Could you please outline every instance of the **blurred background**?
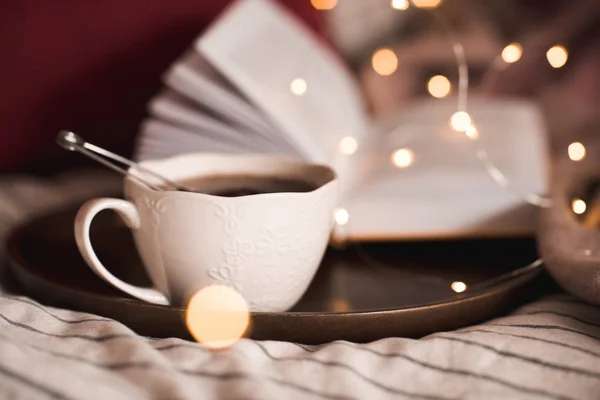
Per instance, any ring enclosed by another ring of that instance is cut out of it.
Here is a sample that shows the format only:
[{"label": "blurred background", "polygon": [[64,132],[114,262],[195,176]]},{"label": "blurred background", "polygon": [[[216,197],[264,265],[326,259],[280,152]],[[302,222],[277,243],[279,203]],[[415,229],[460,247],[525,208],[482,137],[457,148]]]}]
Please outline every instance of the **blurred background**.
[{"label": "blurred background", "polygon": [[[232,1],[196,0],[105,0],[97,1],[63,0],[54,2],[34,0],[2,0],[0,8],[0,142],[0,238],[17,222],[71,201],[119,192],[122,178],[80,155],[68,154],[54,143],[57,132],[63,129],[79,132],[90,142],[130,158],[133,154],[141,122],[148,116],[147,102],[162,89],[161,75]],[[480,97],[520,97],[532,100],[542,108],[552,150],[567,161],[553,163],[554,168],[564,171],[560,191],[568,191],[593,177],[596,190],[600,185],[600,167],[597,155],[600,151],[600,1],[596,0],[345,0],[276,0],[297,15],[353,72],[372,116],[379,119],[392,115],[418,100],[451,101],[458,91],[458,69],[455,52],[463,52],[468,66],[469,104]],[[586,240],[595,244],[598,239],[590,234],[566,231],[566,223],[546,239],[550,247],[574,249]],[[583,195],[573,191],[572,211],[581,215],[593,205],[577,198]],[[577,256],[566,252],[565,259],[572,260]],[[591,224],[597,224],[597,211]]]},{"label": "blurred background", "polygon": [[[463,44],[469,67],[469,96],[512,95],[535,97],[555,119],[549,122],[557,132],[569,131],[571,127],[589,124],[597,118],[600,93],[600,46],[599,1],[593,0],[556,1],[552,0],[280,0],[335,49],[356,75],[373,115],[379,117],[392,113],[416,97],[448,97],[456,92],[457,67],[452,48],[453,40]],[[186,0],[157,1],[127,0],[39,2],[35,0],[5,0],[0,7],[0,50],[4,56],[0,68],[0,172],[29,172],[47,174],[91,162],[80,157],[66,156],[53,142],[59,128],[84,132],[89,141],[127,156],[132,153],[139,122],[145,117],[147,101],[159,90],[161,74],[227,5],[230,1]]]},{"label": "blurred background", "polygon": [[[464,0],[368,1],[352,0],[313,0],[313,6],[331,9],[324,13],[327,29],[335,45],[359,76],[374,115],[383,115],[394,112],[416,96],[432,96],[440,98],[452,95],[456,89],[457,67],[452,48],[453,42],[460,42],[464,48],[469,70],[469,97],[513,95],[533,97],[549,110],[560,110],[560,117],[550,122],[558,131],[595,119],[598,109],[598,92],[600,81],[600,30],[598,26],[600,3],[592,0],[560,1],[522,0],[480,1]],[[382,56],[381,49],[391,49],[391,61]]]}]

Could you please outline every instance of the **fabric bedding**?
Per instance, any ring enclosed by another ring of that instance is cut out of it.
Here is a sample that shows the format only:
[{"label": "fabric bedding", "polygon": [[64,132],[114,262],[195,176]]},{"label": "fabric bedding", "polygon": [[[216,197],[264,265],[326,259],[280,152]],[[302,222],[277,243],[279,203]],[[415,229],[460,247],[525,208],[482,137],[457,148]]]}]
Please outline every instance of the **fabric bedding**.
[{"label": "fabric bedding", "polygon": [[[0,300],[0,398],[15,399],[273,399],[365,399],[396,398],[445,400],[450,399],[600,399],[600,315],[598,307],[578,300],[564,293],[552,294],[525,305],[506,316],[451,332],[440,332],[418,340],[390,338],[367,344],[336,342],[319,346],[308,346],[283,342],[242,340],[226,351],[211,351],[198,344],[174,338],[156,339],[139,336],[120,323],[98,316],[49,307],[21,295],[3,273]],[[0,217],[3,237],[17,223],[38,213],[75,199],[88,197],[118,188],[118,181],[109,176],[80,173],[49,181],[20,177],[6,178],[0,185]]]}]

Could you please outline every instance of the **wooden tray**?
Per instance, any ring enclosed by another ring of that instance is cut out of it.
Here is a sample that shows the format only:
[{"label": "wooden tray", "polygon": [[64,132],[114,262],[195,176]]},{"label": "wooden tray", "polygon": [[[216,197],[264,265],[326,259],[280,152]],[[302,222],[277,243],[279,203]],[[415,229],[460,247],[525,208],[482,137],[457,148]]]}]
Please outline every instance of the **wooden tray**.
[{"label": "wooden tray", "polygon": [[[484,288],[459,294],[450,289],[453,282],[465,282],[468,288],[474,288],[490,279],[524,266],[537,259],[535,241],[528,239],[501,240],[383,243],[352,245],[346,250],[329,250],[318,273],[307,292],[292,311],[280,313],[253,313],[249,337],[264,340],[281,340],[310,344],[341,340],[365,342],[391,336],[420,337],[434,332],[455,329],[504,313],[530,296],[535,296],[549,289],[540,278],[541,267]],[[26,294],[46,304],[93,313],[118,320],[140,334],[155,337],[178,337],[191,339],[184,322],[185,309],[152,305],[127,297],[97,277],[86,265],[77,250],[73,235],[73,223],[78,205],[35,219],[13,231],[7,242],[8,255],[13,275]],[[99,258],[118,277],[133,284],[150,286],[134,246],[131,234],[110,211],[99,214],[92,226],[92,240]]]}]

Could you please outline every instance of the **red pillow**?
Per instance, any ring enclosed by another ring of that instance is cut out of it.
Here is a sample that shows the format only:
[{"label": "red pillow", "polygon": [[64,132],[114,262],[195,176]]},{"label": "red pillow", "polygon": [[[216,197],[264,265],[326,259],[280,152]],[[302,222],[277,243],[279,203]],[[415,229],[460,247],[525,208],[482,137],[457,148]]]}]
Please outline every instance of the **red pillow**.
[{"label": "red pillow", "polygon": [[[4,4],[0,18],[0,54],[4,55],[0,67],[0,172],[20,171],[49,172],[84,162],[82,156],[66,154],[55,145],[54,138],[60,128],[78,131],[89,141],[124,155],[130,155],[139,123],[144,116],[147,101],[160,87],[160,75],[174,59],[178,57],[206,26],[230,2],[221,0],[106,0],[98,1],[64,0],[58,1],[14,0]],[[308,1],[280,0],[320,33],[319,17]]]}]

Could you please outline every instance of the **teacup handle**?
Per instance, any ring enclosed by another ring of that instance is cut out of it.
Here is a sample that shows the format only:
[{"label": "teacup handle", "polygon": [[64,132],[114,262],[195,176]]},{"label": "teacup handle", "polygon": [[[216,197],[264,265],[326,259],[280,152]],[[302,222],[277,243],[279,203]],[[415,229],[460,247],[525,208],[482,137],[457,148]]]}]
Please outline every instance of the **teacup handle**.
[{"label": "teacup handle", "polygon": [[138,211],[132,203],[124,200],[113,198],[100,198],[87,201],[80,209],[76,215],[74,232],[77,245],[81,254],[88,265],[99,277],[124,292],[137,298],[151,303],[163,305],[169,305],[170,303],[166,296],[162,293],[155,289],[139,287],[126,283],[113,275],[105,268],[96,255],[92,246],[89,235],[91,224],[95,216],[101,211],[109,209],[117,212],[125,222],[128,227],[134,230],[139,228],[140,224],[140,219]]}]

